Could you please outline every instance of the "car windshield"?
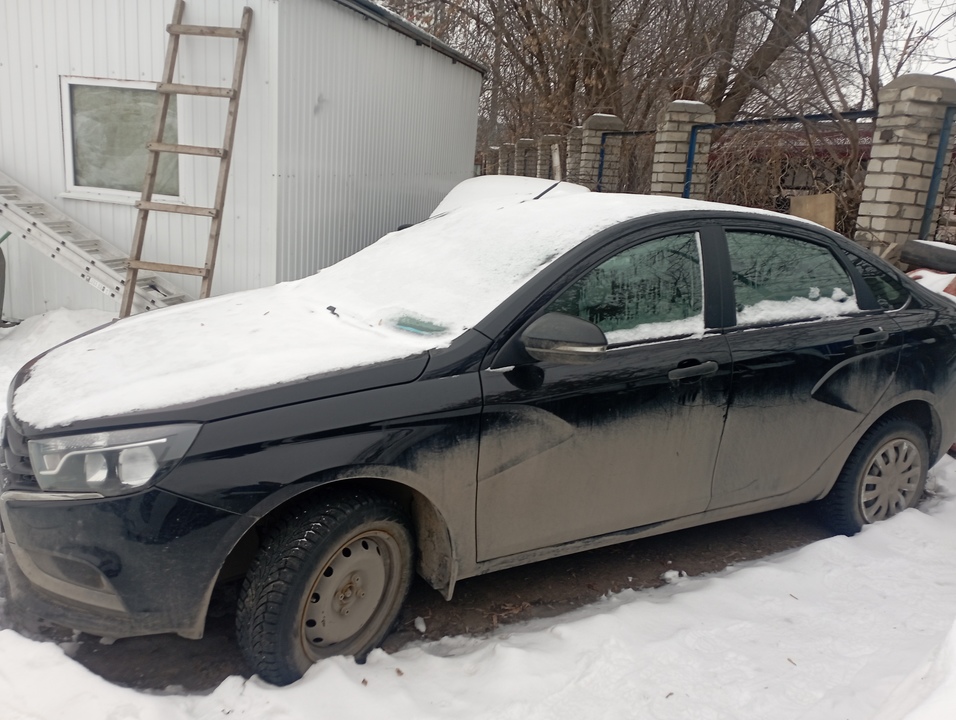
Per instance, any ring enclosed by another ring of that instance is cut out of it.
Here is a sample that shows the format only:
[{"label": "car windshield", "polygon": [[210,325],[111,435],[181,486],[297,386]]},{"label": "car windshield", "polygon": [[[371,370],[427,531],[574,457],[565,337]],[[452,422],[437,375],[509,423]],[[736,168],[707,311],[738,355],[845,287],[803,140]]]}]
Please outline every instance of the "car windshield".
[{"label": "car windshield", "polygon": [[301,282],[323,306],[333,307],[336,314],[360,324],[420,335],[453,337],[472,327],[550,262],[598,231],[629,218],[672,208],[688,209],[688,200],[676,205],[674,199],[584,194],[500,205],[493,202],[462,208],[387,236],[371,246]]}]

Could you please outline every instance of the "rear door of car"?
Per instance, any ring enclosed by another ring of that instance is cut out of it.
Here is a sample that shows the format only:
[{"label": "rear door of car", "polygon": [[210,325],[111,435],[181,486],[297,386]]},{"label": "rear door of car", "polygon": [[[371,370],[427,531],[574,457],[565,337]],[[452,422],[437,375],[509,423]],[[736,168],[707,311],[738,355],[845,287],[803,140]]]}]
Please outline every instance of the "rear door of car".
[{"label": "rear door of car", "polygon": [[598,325],[608,336],[609,348],[602,359],[584,365],[552,362],[496,363],[481,373],[485,406],[482,417],[477,496],[477,544],[479,561],[496,558],[650,524],[703,511],[710,500],[712,474],[728,399],[730,352],[723,334],[705,330],[705,314],[717,310],[708,304],[702,280],[701,255],[709,253],[705,227],[686,223],[629,240],[611,254],[598,252],[580,265],[580,271],[555,291],[553,300],[528,309],[528,322],[545,313],[558,312],[583,318]]},{"label": "rear door of car", "polygon": [[802,228],[778,228],[743,223],[725,225],[734,303],[733,321],[726,334],[733,359],[732,396],[716,466],[710,510],[781,495],[798,489],[863,421],[889,387],[899,363],[902,334],[889,309],[881,308],[842,252],[829,239]]}]

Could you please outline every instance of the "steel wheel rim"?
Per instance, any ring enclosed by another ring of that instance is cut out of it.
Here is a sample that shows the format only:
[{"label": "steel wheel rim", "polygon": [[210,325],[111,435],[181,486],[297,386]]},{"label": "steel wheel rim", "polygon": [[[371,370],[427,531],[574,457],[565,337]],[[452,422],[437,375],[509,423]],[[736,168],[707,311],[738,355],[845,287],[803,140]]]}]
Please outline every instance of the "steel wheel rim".
[{"label": "steel wheel rim", "polygon": [[919,486],[922,468],[922,462],[919,450],[912,442],[903,438],[896,438],[884,444],[870,458],[862,481],[860,498],[862,514],[867,523],[875,522],[892,516],[909,507]]},{"label": "steel wheel rim", "polygon": [[376,619],[386,610],[397,586],[398,558],[398,544],[389,534],[378,531],[370,531],[351,538],[336,550],[316,575],[306,599],[300,624],[301,642],[306,653],[313,661],[334,654],[359,652],[365,643],[357,643],[355,648],[348,647],[370,626],[377,627]]}]

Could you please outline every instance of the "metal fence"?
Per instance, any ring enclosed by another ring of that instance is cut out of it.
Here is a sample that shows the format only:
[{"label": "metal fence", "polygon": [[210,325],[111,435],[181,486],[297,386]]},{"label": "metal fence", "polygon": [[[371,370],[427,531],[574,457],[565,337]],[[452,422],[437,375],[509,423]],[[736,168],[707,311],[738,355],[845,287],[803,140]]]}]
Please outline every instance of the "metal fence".
[{"label": "metal fence", "polygon": [[[949,153],[949,142],[956,116],[956,106],[948,106],[945,113],[936,154],[935,161],[920,231],[920,238],[927,238],[934,216],[937,222],[933,239],[940,242],[956,244],[956,153]],[[939,206],[936,208],[936,201],[947,164],[949,170]]]},{"label": "metal fence", "polygon": [[[598,171],[597,190],[601,192],[616,192],[646,194],[650,192],[656,130],[645,130],[641,131],[609,131],[601,134],[601,157]],[[609,182],[605,171],[609,163],[608,152],[616,152],[619,171],[616,178]],[[619,147],[611,149],[607,140],[612,137],[622,138]]]}]

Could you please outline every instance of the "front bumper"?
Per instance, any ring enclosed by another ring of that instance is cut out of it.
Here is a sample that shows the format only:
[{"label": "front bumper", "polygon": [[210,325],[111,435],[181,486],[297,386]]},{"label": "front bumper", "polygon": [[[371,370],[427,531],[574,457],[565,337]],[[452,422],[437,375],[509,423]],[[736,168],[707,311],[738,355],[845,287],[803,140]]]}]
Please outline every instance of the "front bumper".
[{"label": "front bumper", "polygon": [[115,638],[172,632],[191,638],[201,637],[209,597],[225,557],[252,520],[153,488],[134,495],[106,498],[91,494],[62,495],[8,490],[0,495],[0,519],[4,533],[3,546],[12,608],[82,632]]}]

